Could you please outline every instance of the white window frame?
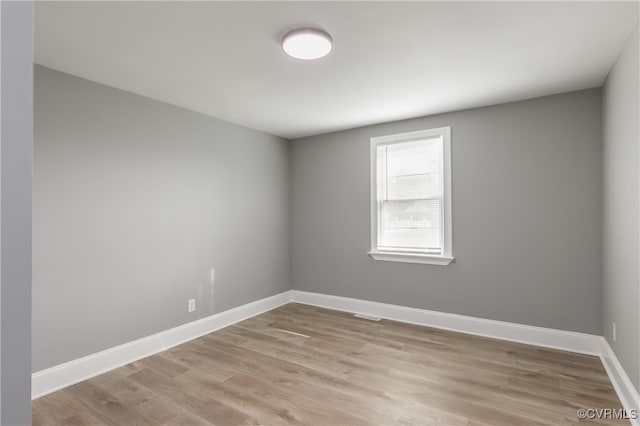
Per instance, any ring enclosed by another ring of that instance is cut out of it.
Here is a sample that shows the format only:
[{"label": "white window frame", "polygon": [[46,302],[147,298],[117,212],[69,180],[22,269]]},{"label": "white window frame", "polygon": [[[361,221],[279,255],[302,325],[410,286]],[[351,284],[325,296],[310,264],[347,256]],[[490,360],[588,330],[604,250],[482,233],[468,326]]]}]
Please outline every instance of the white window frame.
[{"label": "white window frame", "polygon": [[[454,259],[453,255],[452,220],[451,172],[451,127],[443,127],[431,129],[370,138],[370,192],[371,230],[371,248],[368,254],[375,260],[438,265],[449,265]],[[377,193],[377,146],[408,142],[416,140],[433,138],[442,136],[443,146],[443,195],[442,210],[443,226],[442,231],[443,251],[442,255],[428,255],[420,252],[402,251],[382,251],[378,249],[379,223]]]}]

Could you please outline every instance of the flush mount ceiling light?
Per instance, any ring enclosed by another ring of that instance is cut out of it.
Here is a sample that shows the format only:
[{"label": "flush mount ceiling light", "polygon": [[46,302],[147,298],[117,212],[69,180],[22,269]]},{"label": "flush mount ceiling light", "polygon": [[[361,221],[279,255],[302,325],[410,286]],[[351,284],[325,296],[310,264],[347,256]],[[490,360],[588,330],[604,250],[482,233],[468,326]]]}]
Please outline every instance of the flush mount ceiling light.
[{"label": "flush mount ceiling light", "polygon": [[304,60],[311,60],[320,58],[326,56],[332,49],[332,40],[329,34],[321,30],[309,28],[301,28],[289,32],[282,38],[282,47],[285,52],[292,57]]}]

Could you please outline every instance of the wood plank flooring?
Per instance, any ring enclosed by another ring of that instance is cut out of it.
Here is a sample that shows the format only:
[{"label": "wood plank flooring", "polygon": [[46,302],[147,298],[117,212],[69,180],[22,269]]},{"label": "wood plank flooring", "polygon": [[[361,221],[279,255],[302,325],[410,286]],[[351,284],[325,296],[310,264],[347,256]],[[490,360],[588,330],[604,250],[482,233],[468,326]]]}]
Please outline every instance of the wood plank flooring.
[{"label": "wood plank flooring", "polygon": [[33,401],[33,425],[42,425],[434,425],[469,426],[498,425],[629,424],[622,420],[579,421],[576,412],[579,408],[622,408],[609,380],[598,358],[384,320],[377,322],[355,318],[350,314],[297,304],[290,304]]}]

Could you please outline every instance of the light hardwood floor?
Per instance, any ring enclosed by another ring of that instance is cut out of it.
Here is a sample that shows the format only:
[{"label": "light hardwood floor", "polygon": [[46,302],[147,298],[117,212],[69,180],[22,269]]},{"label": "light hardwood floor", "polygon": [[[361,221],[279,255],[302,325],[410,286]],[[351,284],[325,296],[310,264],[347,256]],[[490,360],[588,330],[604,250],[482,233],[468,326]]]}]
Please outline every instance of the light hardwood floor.
[{"label": "light hardwood floor", "polygon": [[[384,320],[377,322],[355,318],[350,314],[297,304],[290,304],[240,323],[38,399],[33,404],[33,425],[265,425],[295,424],[306,425],[559,425],[598,422],[579,420],[575,412],[580,408],[622,408],[598,358]],[[599,421],[604,424],[623,424],[629,421]]]}]

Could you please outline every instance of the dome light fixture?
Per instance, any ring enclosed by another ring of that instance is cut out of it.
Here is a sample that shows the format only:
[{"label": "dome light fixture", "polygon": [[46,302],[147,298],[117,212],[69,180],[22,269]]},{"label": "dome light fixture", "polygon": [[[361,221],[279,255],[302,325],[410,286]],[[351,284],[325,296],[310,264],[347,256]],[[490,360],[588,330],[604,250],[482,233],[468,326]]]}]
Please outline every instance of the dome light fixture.
[{"label": "dome light fixture", "polygon": [[282,48],[288,55],[298,59],[309,60],[318,59],[327,55],[332,49],[332,40],[329,34],[321,30],[310,28],[299,28],[291,31],[284,35],[282,42]]}]

